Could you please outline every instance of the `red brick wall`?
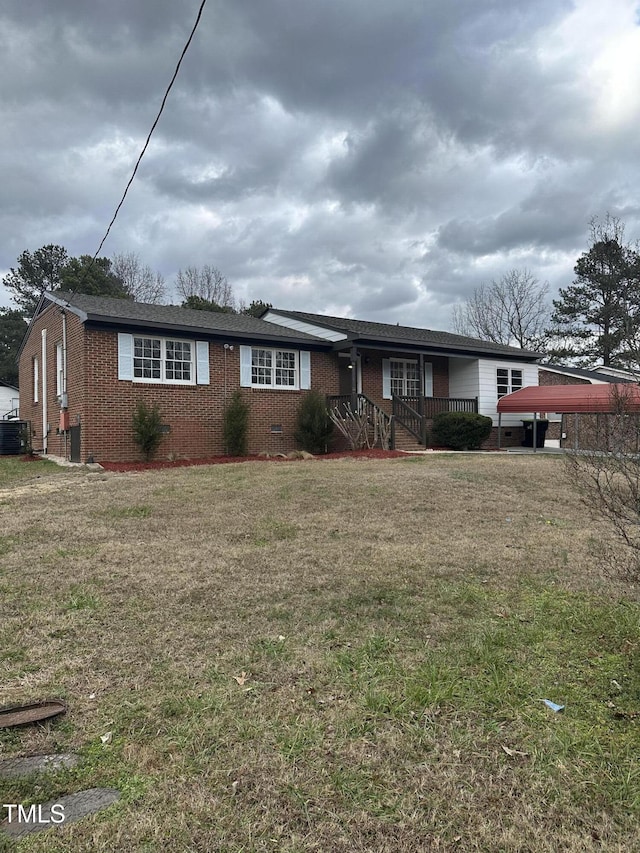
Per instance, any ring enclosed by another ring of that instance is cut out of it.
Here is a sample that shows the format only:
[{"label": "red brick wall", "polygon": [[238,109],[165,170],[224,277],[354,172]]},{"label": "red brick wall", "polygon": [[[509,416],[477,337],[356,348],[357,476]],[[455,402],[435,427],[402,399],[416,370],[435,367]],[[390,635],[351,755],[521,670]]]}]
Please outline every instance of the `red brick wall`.
[{"label": "red brick wall", "polygon": [[[239,385],[240,367],[238,345],[226,350],[221,342],[209,341],[210,385],[160,385],[118,380],[117,333],[109,331],[87,330],[87,377],[92,399],[91,414],[85,421],[83,431],[83,455],[92,455],[96,460],[123,461],[141,459],[141,454],[132,437],[131,420],[137,401],[142,400],[148,405],[158,404],[164,424],[170,426],[170,432],[164,436],[157,454],[159,459],[171,455],[195,458],[225,453],[222,435],[225,404]],[[248,444],[250,453],[288,451],[295,447],[294,435],[297,408],[305,391],[273,390],[242,388],[242,395],[250,406]],[[312,352],[311,357],[311,386],[327,394],[337,389],[337,361],[335,355]],[[282,434],[272,434],[271,427],[282,426]]]},{"label": "red brick wall", "polygon": [[540,369],[539,372],[539,386],[589,384],[589,380],[587,379],[570,376]]},{"label": "red brick wall", "polygon": [[[47,437],[48,453],[65,456],[65,435],[58,432],[60,419],[60,404],[57,398],[56,367],[56,344],[62,343],[62,313],[58,306],[51,305],[35,320],[20,358],[19,370],[21,419],[30,421],[32,425],[32,442],[35,450],[40,450],[44,447],[43,424],[43,397],[42,330],[47,329],[46,356],[47,397],[47,420],[49,424],[49,432]],[[86,384],[84,375],[85,353],[85,335],[83,325],[75,315],[67,311],[67,380],[68,406],[71,425],[84,422],[86,414]],[[36,356],[39,363],[39,401],[34,403],[34,388],[33,361]]]}]

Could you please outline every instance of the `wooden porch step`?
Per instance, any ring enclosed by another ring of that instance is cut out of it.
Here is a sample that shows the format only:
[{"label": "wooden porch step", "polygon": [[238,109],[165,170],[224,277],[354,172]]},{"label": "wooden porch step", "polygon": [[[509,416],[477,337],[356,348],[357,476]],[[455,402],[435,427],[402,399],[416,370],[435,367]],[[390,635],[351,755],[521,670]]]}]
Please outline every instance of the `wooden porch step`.
[{"label": "wooden porch step", "polygon": [[405,429],[402,424],[396,422],[395,427],[395,445],[394,449],[406,451],[417,451],[425,449],[424,445],[420,444],[412,433]]}]

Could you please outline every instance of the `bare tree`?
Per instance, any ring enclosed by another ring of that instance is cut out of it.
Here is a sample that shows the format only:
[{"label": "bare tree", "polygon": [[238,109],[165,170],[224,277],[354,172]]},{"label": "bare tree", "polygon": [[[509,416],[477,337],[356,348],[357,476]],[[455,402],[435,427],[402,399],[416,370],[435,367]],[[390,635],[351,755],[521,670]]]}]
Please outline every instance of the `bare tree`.
[{"label": "bare tree", "polygon": [[195,297],[223,308],[236,309],[236,305],[231,286],[224,275],[217,268],[210,265],[206,265],[201,268],[190,266],[178,271],[176,279],[176,289],[183,302],[187,302],[190,298]]},{"label": "bare tree", "polygon": [[154,273],[150,267],[141,263],[139,256],[134,252],[115,254],[111,263],[111,270],[122,282],[134,301],[155,304],[159,304],[165,301],[165,282],[163,276],[159,273]]},{"label": "bare tree", "polygon": [[601,523],[595,546],[602,564],[611,572],[636,583],[640,580],[640,415],[635,394],[637,386],[629,382],[629,386],[613,385],[611,389],[609,413],[579,415],[579,449],[565,454],[570,478],[581,495],[584,504],[590,509],[595,521]]},{"label": "bare tree", "polygon": [[550,309],[547,300],[549,289],[548,283],[541,284],[530,271],[513,269],[496,281],[480,285],[463,305],[455,306],[453,314],[453,330],[459,334],[477,337],[500,344],[517,346],[523,349],[537,351],[544,349],[546,340],[546,329],[549,323]]}]

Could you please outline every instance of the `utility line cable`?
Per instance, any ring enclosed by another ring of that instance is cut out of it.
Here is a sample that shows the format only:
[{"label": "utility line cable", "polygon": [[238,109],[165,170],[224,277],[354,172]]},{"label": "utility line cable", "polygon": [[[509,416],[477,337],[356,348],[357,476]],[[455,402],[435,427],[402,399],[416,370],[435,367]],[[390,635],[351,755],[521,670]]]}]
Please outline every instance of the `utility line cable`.
[{"label": "utility line cable", "polygon": [[194,25],[187,41],[183,49],[170,82],[165,93],[158,113],[145,142],[123,194],[110,223],[88,267],[85,271],[85,277],[95,262],[102,247],[106,240],[124,202],[130,187],[133,182],[142,159],[149,145],[153,133],[159,121],[172,88],[179,72],[180,67],[197,29],[207,0],[202,0]]}]

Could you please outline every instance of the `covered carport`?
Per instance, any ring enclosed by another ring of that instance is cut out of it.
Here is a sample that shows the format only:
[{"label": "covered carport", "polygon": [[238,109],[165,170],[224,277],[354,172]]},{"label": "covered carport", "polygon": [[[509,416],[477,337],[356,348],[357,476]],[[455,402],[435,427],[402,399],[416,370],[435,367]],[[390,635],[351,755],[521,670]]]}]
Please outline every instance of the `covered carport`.
[{"label": "covered carport", "polygon": [[581,414],[597,415],[599,414],[640,413],[640,387],[634,383],[614,384],[607,383],[596,385],[587,384],[543,386],[529,386],[499,398],[497,405],[498,417],[498,447],[501,447],[501,417],[503,413],[533,413],[533,451],[537,450],[537,424],[540,413],[554,413],[574,416],[574,450],[579,449],[579,418]]}]

